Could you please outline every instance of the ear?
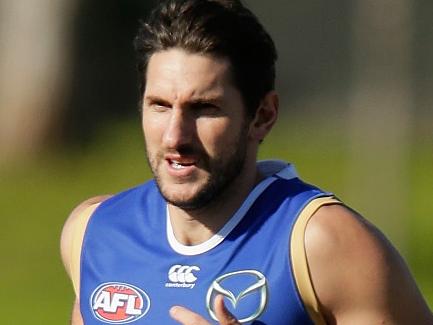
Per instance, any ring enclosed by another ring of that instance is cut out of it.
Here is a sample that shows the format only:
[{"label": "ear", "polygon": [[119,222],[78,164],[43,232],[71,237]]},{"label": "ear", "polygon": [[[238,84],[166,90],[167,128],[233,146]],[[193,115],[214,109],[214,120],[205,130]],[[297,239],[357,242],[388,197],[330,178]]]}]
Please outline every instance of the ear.
[{"label": "ear", "polygon": [[249,133],[249,137],[253,140],[257,140],[257,142],[261,142],[271,130],[278,117],[279,99],[277,93],[273,90],[265,95],[260,104],[253,119],[250,124]]}]

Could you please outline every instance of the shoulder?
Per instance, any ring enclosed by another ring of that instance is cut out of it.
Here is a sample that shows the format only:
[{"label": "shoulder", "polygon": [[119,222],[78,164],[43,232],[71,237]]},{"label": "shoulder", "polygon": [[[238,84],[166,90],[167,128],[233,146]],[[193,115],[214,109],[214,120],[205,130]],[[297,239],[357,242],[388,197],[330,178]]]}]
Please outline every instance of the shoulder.
[{"label": "shoulder", "polygon": [[86,200],[77,206],[71,213],[64,224],[63,229],[61,234],[60,247],[62,260],[69,275],[71,275],[70,272],[71,267],[70,265],[71,259],[72,243],[75,229],[81,218],[84,211],[88,208],[96,204],[102,203],[113,195],[99,195]]},{"label": "shoulder", "polygon": [[309,255],[309,260],[312,258],[319,261],[328,255],[343,261],[347,258],[352,259],[355,255],[359,258],[377,259],[379,263],[390,254],[394,255],[392,246],[380,232],[370,223],[356,212],[343,205],[337,204],[323,206],[314,213],[307,226],[305,235],[306,239],[306,248]]},{"label": "shoulder", "polygon": [[[305,248],[313,286],[326,319],[343,324],[391,323],[400,324],[406,323],[429,324],[431,315],[408,269],[403,260],[395,249],[380,231],[356,212],[342,205],[328,205],[320,208],[313,216],[307,226],[305,234]],[[400,308],[405,304],[408,308]]]}]

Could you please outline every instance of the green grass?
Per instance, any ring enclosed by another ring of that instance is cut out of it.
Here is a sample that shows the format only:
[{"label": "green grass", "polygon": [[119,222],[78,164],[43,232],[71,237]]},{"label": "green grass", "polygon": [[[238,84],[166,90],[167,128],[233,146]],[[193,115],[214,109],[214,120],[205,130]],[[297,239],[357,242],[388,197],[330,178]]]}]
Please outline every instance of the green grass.
[{"label": "green grass", "polygon": [[[142,182],[151,177],[145,160],[143,142],[138,123],[127,122],[113,125],[88,147],[83,149],[68,149],[61,152],[42,154],[40,158],[27,163],[16,164],[0,170],[0,215],[2,219],[0,234],[1,253],[3,264],[1,269],[2,289],[0,304],[6,312],[2,316],[1,324],[32,324],[36,325],[67,324],[73,299],[72,288],[60,262],[58,245],[61,229],[65,219],[76,204],[91,196],[104,193],[114,193]],[[302,123],[281,121],[279,126],[262,145],[260,158],[277,157],[295,162],[301,174],[305,179],[344,196],[350,197],[345,178],[347,166],[347,146],[338,128],[325,127],[308,129],[301,127]],[[433,160],[430,143],[421,143],[413,148],[411,163],[410,188],[408,200],[411,213],[407,229],[407,249],[405,256],[429,304],[433,307],[433,281],[430,273],[433,268],[433,223],[432,219],[433,207],[433,177],[432,172]],[[392,224],[383,231],[392,233]]]}]

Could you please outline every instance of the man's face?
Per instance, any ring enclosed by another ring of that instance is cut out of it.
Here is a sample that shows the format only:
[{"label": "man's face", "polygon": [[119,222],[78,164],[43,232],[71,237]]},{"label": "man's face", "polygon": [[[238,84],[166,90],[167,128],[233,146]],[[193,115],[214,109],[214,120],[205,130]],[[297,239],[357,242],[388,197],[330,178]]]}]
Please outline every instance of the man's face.
[{"label": "man's face", "polygon": [[145,136],[148,161],[162,194],[168,202],[184,209],[197,209],[203,207],[230,186],[241,172],[244,165],[248,143],[248,123],[246,119],[241,95],[231,80],[230,63],[226,60],[207,55],[191,54],[176,48],[152,54],[148,64],[146,79],[146,86],[143,98],[143,107],[142,124]]}]

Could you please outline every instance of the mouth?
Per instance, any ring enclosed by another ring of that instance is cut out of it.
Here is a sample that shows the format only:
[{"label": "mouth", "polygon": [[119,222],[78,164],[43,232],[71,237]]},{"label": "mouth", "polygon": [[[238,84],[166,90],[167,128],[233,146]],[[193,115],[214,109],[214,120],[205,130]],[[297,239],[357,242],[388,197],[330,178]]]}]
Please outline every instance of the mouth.
[{"label": "mouth", "polygon": [[177,160],[173,159],[169,159],[167,160],[170,166],[175,169],[178,170],[184,169],[193,166],[195,166],[195,162],[191,161]]},{"label": "mouth", "polygon": [[165,158],[166,162],[168,165],[168,172],[174,176],[183,177],[189,176],[193,173],[197,166],[198,162],[197,157],[188,156],[172,155],[167,155]]}]

